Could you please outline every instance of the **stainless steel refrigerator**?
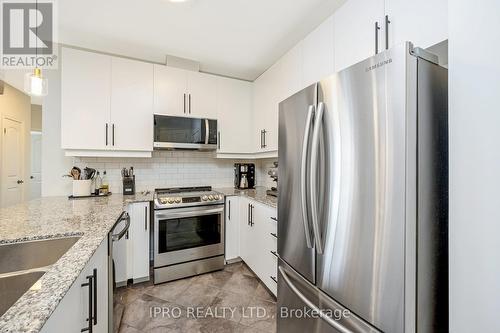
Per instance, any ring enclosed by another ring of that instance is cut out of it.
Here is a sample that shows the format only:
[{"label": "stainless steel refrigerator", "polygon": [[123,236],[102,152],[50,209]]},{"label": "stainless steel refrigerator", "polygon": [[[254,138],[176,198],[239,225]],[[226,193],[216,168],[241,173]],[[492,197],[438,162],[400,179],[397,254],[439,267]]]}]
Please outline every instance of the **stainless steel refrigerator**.
[{"label": "stainless steel refrigerator", "polygon": [[447,70],[437,65],[435,57],[406,43],[363,61],[310,86],[279,104],[279,127],[278,272],[278,332],[448,332],[448,135]]}]

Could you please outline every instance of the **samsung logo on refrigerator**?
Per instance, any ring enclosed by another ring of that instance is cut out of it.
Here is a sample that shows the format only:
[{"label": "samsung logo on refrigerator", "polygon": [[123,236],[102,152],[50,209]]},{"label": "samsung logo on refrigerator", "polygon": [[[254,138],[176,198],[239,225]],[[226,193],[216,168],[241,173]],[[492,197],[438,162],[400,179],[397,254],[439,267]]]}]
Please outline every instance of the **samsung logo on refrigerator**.
[{"label": "samsung logo on refrigerator", "polygon": [[369,72],[370,71],[386,65],[392,63],[392,58],[389,58],[389,59],[378,63],[368,67],[365,70],[365,72]]}]

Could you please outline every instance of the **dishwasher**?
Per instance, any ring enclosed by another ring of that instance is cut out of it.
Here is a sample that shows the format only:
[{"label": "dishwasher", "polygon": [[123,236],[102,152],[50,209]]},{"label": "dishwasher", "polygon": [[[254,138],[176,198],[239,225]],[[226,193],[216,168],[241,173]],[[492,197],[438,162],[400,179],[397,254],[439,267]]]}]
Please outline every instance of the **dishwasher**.
[{"label": "dishwasher", "polygon": [[108,332],[114,332],[114,322],[113,317],[114,311],[113,306],[114,308],[114,291],[116,286],[115,279],[116,274],[115,270],[115,266],[113,256],[113,249],[114,245],[119,243],[120,240],[128,235],[128,231],[130,226],[130,217],[127,211],[123,211],[120,216],[115,223],[108,234]]}]

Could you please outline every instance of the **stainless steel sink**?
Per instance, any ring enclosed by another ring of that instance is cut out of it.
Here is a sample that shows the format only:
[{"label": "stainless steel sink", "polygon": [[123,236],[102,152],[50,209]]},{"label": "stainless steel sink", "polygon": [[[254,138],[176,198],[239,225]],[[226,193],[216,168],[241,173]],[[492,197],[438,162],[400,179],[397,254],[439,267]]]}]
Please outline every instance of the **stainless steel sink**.
[{"label": "stainless steel sink", "polygon": [[50,239],[46,240],[32,241],[0,245],[0,317],[4,313],[28,290],[38,281],[43,274],[77,242],[80,237],[65,237],[67,238]]}]

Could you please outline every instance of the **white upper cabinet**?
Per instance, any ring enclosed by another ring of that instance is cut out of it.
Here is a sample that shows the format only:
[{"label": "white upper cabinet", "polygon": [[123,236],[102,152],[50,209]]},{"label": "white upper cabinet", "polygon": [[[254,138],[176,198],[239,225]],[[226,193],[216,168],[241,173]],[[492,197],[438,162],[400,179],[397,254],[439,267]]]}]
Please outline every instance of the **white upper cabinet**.
[{"label": "white upper cabinet", "polygon": [[377,23],[380,28],[377,32],[378,38],[378,50],[380,51],[384,48],[383,33],[382,29],[384,21],[384,0],[349,0],[334,13],[334,47],[335,71],[341,70],[349,66],[365,59],[375,54],[375,37],[376,31],[375,24]]},{"label": "white upper cabinet", "polygon": [[162,65],[154,65],[154,113],[159,114],[177,116],[187,116],[187,72],[184,70]]},{"label": "white upper cabinet", "polygon": [[62,48],[62,57],[61,114],[61,143],[63,149],[92,149],[101,150],[110,148],[109,134],[110,128],[110,107],[111,97],[110,93],[111,79],[111,57],[99,54],[80,51],[74,49]]},{"label": "white upper cabinet", "polygon": [[253,137],[254,151],[258,153],[272,151],[277,151],[278,113],[278,106],[280,95],[280,71],[279,64],[275,64],[274,66],[260,76],[254,83],[254,108],[253,112],[254,126],[254,133]]},{"label": "white upper cabinet", "polygon": [[217,114],[217,92],[216,88],[217,78],[216,76],[198,72],[185,70],[161,65],[154,65],[154,113],[159,114],[175,116],[198,117],[203,117],[215,119]]},{"label": "white upper cabinet", "polygon": [[111,142],[114,149],[123,150],[153,151],[153,65],[148,63],[113,57],[112,62],[111,99],[111,118],[112,122],[111,135],[112,133]]},{"label": "white upper cabinet", "polygon": [[332,15],[302,41],[303,63],[303,69],[302,67],[303,76],[301,88],[304,88],[334,73],[335,72],[334,51],[334,17]]},{"label": "white upper cabinet", "polygon": [[187,112],[189,116],[198,117],[203,117],[215,119],[217,114],[217,77],[213,75],[198,72],[188,71],[188,81]]},{"label": "white upper cabinet", "polygon": [[62,148],[66,150],[66,154],[72,156],[116,156],[129,157],[140,156],[145,157],[151,155],[153,138],[153,69],[151,64],[89,52],[67,48],[62,48],[61,130]]},{"label": "white upper cabinet", "polygon": [[219,134],[218,141],[218,154],[241,154],[253,152],[253,145],[252,136],[253,132],[252,105],[252,83],[244,81],[220,77],[217,80],[217,108],[218,130]]},{"label": "white upper cabinet", "polygon": [[445,40],[448,38],[448,0],[423,0],[419,1],[403,0],[385,0],[385,11],[390,22],[388,26],[389,47],[408,41],[410,41],[417,47],[426,48]]}]

